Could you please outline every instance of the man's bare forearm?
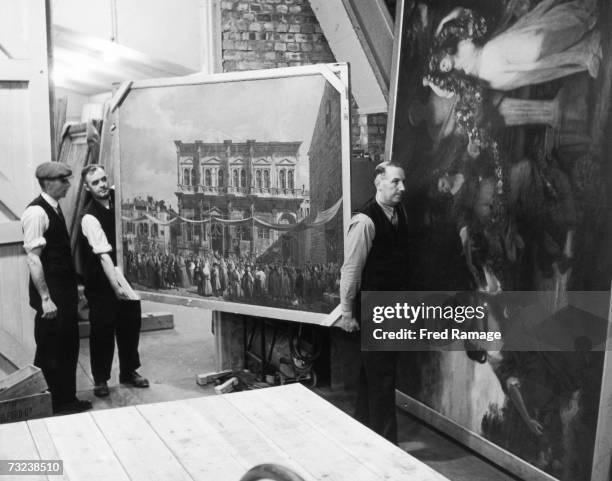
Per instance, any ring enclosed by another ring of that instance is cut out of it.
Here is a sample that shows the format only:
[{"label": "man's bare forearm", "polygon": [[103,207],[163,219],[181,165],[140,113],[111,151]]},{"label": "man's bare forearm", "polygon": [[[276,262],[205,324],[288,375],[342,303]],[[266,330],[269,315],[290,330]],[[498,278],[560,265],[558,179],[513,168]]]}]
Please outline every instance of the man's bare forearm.
[{"label": "man's bare forearm", "polygon": [[103,253],[99,255],[99,256],[104,272],[111,286],[115,292],[120,288],[117,277],[116,270],[111,258],[108,253]]},{"label": "man's bare forearm", "polygon": [[39,249],[35,249],[27,254],[27,263],[33,283],[42,300],[50,299],[50,293],[45,278],[44,271],[40,257]]}]

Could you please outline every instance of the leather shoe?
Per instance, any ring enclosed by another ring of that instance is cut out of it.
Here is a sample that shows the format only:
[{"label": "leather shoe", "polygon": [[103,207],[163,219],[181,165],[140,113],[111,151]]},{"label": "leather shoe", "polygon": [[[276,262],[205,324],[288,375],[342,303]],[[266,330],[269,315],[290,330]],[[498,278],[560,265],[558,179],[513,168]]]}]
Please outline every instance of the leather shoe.
[{"label": "leather shoe", "polygon": [[136,371],[132,371],[132,372],[126,375],[120,375],[120,384],[128,384],[140,388],[145,388],[149,387],[149,381],[145,378],[139,375]]},{"label": "leather shoe", "polygon": [[106,381],[102,381],[102,382],[95,383],[93,391],[94,395],[98,397],[108,397],[110,392]]},{"label": "leather shoe", "polygon": [[54,410],[54,414],[60,415],[80,413],[92,409],[92,403],[86,400],[82,400],[74,399],[76,400],[66,403],[62,404],[58,406]]}]

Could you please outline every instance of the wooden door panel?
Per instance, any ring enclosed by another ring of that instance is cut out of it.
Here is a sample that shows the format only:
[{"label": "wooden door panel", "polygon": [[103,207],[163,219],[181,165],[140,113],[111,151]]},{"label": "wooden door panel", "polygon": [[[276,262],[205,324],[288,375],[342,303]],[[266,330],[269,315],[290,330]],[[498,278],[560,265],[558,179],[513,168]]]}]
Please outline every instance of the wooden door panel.
[{"label": "wooden door panel", "polygon": [[49,93],[46,0],[0,0],[0,353],[16,365],[22,364],[24,359],[31,360],[34,346],[33,333],[33,314],[28,305],[28,273],[23,249],[21,245],[22,235],[19,219],[28,203],[40,191],[34,176],[35,165],[51,160],[51,130],[49,110]]}]

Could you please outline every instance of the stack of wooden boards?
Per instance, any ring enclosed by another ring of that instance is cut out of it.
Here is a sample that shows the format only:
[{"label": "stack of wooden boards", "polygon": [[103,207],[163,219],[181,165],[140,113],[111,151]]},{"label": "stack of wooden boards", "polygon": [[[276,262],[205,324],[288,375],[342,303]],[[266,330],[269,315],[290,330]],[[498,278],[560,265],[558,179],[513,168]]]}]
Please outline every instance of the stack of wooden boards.
[{"label": "stack of wooden boards", "polygon": [[28,365],[0,380],[0,424],[44,417],[52,415],[52,409],[51,396],[47,389],[47,385],[41,370],[34,366]]},{"label": "stack of wooden boards", "polygon": [[[160,481],[187,481],[238,480],[255,465],[271,463],[287,467],[307,481],[325,480],[330,481],[450,481],[424,464],[368,429],[300,384],[282,386],[159,403],[90,411],[83,413],[0,425],[0,439],[11,441],[0,443],[0,459],[43,460],[63,460],[64,479],[95,481],[124,481],[137,480]],[[48,476],[48,480],[63,479],[55,476]]]}]

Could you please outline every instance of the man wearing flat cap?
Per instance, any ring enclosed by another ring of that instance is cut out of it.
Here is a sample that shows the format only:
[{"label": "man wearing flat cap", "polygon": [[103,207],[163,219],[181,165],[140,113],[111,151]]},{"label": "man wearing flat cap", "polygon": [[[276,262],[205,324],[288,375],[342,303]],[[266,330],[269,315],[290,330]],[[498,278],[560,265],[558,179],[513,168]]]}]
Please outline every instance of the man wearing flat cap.
[{"label": "man wearing flat cap", "polygon": [[38,166],[35,173],[43,193],[28,205],[22,217],[22,224],[24,235],[24,248],[27,254],[27,262],[30,272],[30,305],[35,311],[35,331],[36,351],[34,364],[41,368],[51,393],[54,413],[61,414],[81,412],[91,408],[91,402],[76,399],[76,374],[79,346],[78,317],[77,313],[78,297],[76,276],[71,252],[70,239],[62,212],[58,201],[65,196],[70,186],[69,177],[73,174],[67,165],[59,162],[47,162]]}]

